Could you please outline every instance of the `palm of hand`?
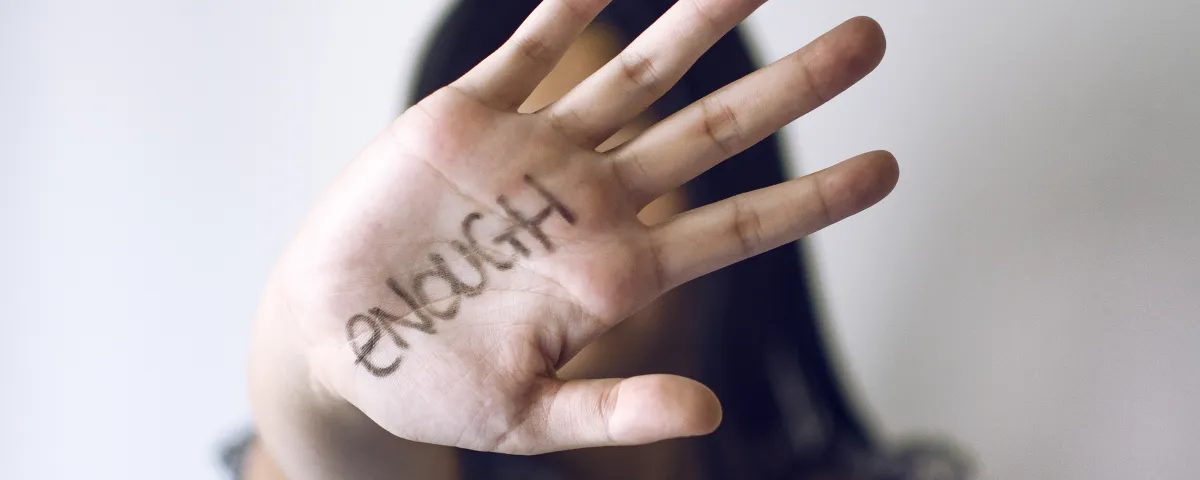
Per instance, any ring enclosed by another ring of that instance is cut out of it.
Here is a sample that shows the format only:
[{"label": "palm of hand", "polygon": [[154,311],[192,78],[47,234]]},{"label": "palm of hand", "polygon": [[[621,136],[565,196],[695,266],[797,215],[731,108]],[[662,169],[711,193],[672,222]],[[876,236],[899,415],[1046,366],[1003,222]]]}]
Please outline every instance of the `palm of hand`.
[{"label": "palm of hand", "polygon": [[[439,91],[405,113],[359,156],[315,209],[276,273],[287,303],[287,326],[300,332],[300,351],[315,384],[350,403],[393,434],[410,440],[489,451],[532,453],[601,445],[636,444],[711,431],[720,420],[720,404],[707,388],[686,378],[658,375],[623,379],[561,381],[554,372],[590,341],[667,290],[710,271],[793,240],[865,208],[885,195],[895,180],[895,162],[885,154],[868,154],[818,174],[700,208],[660,225],[645,226],[635,216],[650,200],[755,142],[844,89],[874,67],[882,53],[882,38],[872,21],[853,21],[814,45],[678,113],[613,153],[597,153],[594,147],[660,96],[694,60],[636,52],[617,60],[558,103],[537,114],[518,114],[515,108],[563,51],[561,25],[539,24],[561,16],[564,2],[546,1],[511,42],[454,85]],[[734,0],[725,17],[705,20],[710,28],[693,57],[761,2]],[[596,101],[630,89],[634,93],[606,104]],[[763,95],[785,97],[778,104],[762,106]],[[805,80],[800,87],[788,81],[800,72]],[[578,31],[591,16],[574,18]],[[594,10],[604,2],[579,2]],[[541,72],[522,79],[515,72]]]},{"label": "palm of hand", "polygon": [[301,308],[305,311],[338,311],[340,315],[321,315],[310,327],[332,367],[329,375],[337,390],[395,434],[415,440],[483,450],[524,451],[528,448],[519,436],[523,424],[546,422],[562,384],[554,379],[554,371],[594,338],[661,292],[649,228],[637,219],[638,206],[629,201],[602,155],[569,142],[542,117],[495,111],[450,88],[429,98],[405,114],[358,159],[335,188],[349,193],[329,200],[321,211],[341,226],[314,221],[314,239],[303,242],[306,258],[319,260],[321,266],[304,277],[322,279],[300,303],[335,303]]}]

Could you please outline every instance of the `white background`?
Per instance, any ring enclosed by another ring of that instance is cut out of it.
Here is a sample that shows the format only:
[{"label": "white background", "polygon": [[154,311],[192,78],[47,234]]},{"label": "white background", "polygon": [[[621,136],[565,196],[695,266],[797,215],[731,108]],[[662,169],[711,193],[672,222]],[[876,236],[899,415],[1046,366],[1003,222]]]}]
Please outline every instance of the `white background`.
[{"label": "white background", "polygon": [[[800,173],[870,149],[891,148],[903,164],[900,186],[881,206],[816,236],[810,247],[815,254],[831,325],[852,390],[888,439],[938,432],[963,442],[983,463],[987,479],[1200,479],[1200,245],[1200,42],[1195,38],[1200,4],[1185,0],[827,1],[773,0],[749,22],[766,58],[776,59],[852,15],[872,14],[889,32],[889,58],[869,80],[788,130]],[[396,113],[422,40],[444,4],[413,1],[161,1],[4,0],[0,5],[0,372],[0,479],[217,479],[216,446],[249,420],[242,367],[259,289],[274,259],[319,189]]]}]

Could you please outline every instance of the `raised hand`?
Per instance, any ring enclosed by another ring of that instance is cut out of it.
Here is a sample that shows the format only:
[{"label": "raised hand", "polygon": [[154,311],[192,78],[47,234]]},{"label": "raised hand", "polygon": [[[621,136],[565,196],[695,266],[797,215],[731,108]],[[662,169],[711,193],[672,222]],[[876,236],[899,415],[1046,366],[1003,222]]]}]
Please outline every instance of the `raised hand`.
[{"label": "raised hand", "polygon": [[[318,203],[273,275],[257,322],[251,377],[257,411],[283,401],[294,412],[315,417],[352,406],[390,433],[407,440],[479,450],[526,454],[594,446],[639,444],[711,432],[720,421],[720,403],[705,386],[680,376],[652,375],[625,379],[561,380],[555,371],[591,341],[668,290],[714,270],[800,238],[866,208],[886,196],[898,178],[895,160],[884,151],[865,154],[808,176],[692,210],[661,224],[645,225],[636,216],[646,204],[760,140],[844,90],[871,71],[883,57],[884,37],[876,22],[862,17],[849,21],[804,48],[670,116],[615,150],[599,153],[595,148],[665,93],[710,46],[762,4],[763,0],[681,0],[615,59],[560,100],[533,114],[516,111],[607,1],[601,0],[545,0],[507,43],[462,78],[410,108],[359,155]],[[268,440],[283,429],[284,416],[267,414],[261,423]]]}]

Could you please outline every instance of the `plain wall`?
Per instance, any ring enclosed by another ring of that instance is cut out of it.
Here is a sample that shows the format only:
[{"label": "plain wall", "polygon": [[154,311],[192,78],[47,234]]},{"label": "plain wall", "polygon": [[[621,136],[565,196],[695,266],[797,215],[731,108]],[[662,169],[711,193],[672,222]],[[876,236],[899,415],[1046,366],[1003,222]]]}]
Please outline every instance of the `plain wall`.
[{"label": "plain wall", "polygon": [[[852,15],[874,15],[889,33],[889,55],[875,76],[787,130],[799,175],[877,147],[893,150],[903,166],[899,188],[880,206],[817,235],[811,241],[831,333],[850,387],[887,439],[939,433],[960,441],[979,458],[988,479],[1200,479],[1200,376],[1200,187],[1200,42],[1194,37],[1200,4],[1185,0],[1142,1],[1024,0],[969,2],[942,0],[828,2],[773,0],[749,22],[765,59],[778,58]],[[264,277],[316,194],[397,111],[422,39],[445,2],[152,1],[8,0],[0,3],[0,337],[0,479],[218,479],[217,446],[249,421],[243,370],[251,321]]]}]

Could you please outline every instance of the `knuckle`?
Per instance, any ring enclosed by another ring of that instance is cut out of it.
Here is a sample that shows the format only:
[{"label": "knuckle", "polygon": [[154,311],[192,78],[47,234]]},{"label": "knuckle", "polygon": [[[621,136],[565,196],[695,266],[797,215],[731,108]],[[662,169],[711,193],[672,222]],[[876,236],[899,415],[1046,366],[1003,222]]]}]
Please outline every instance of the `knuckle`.
[{"label": "knuckle", "polygon": [[757,254],[760,245],[764,243],[763,227],[761,217],[755,209],[735,200],[732,204],[733,211],[731,225],[732,234],[739,240],[741,253],[745,257]]},{"label": "knuckle", "polygon": [[691,4],[698,18],[709,28],[715,30],[719,27],[720,23],[716,15],[710,11],[711,6],[704,3],[700,0],[691,0]]},{"label": "knuckle", "polygon": [[799,91],[808,91],[812,97],[812,100],[818,105],[827,103],[835,94],[828,80],[817,75],[817,72],[809,55],[803,54],[793,55],[792,60],[796,65],[795,69],[799,72],[800,79],[803,83]]},{"label": "knuckle", "polygon": [[637,88],[651,94],[660,94],[664,83],[653,60],[648,57],[635,53],[627,52],[618,56],[617,60],[621,74],[625,78]]},{"label": "knuckle", "polygon": [[596,408],[598,417],[601,421],[605,436],[608,443],[615,443],[612,433],[612,420],[619,398],[620,382],[607,389],[598,396]]},{"label": "knuckle", "polygon": [[744,139],[744,135],[737,113],[726,103],[714,97],[701,101],[701,106],[703,113],[703,121],[704,133],[717,148],[726,156],[731,156],[737,153]]},{"label": "knuckle", "polygon": [[554,53],[546,40],[538,36],[529,36],[518,39],[515,43],[516,52],[522,57],[536,64],[544,64],[552,62],[556,59]]},{"label": "knuckle", "polygon": [[604,3],[594,0],[560,0],[560,3],[572,22],[584,22],[590,19],[591,13],[595,8],[595,4]]},{"label": "knuckle", "polygon": [[831,212],[829,199],[820,179],[818,175],[809,175],[807,177],[812,189],[815,194],[816,204],[820,212],[821,220],[824,225],[830,225],[836,220]]}]

